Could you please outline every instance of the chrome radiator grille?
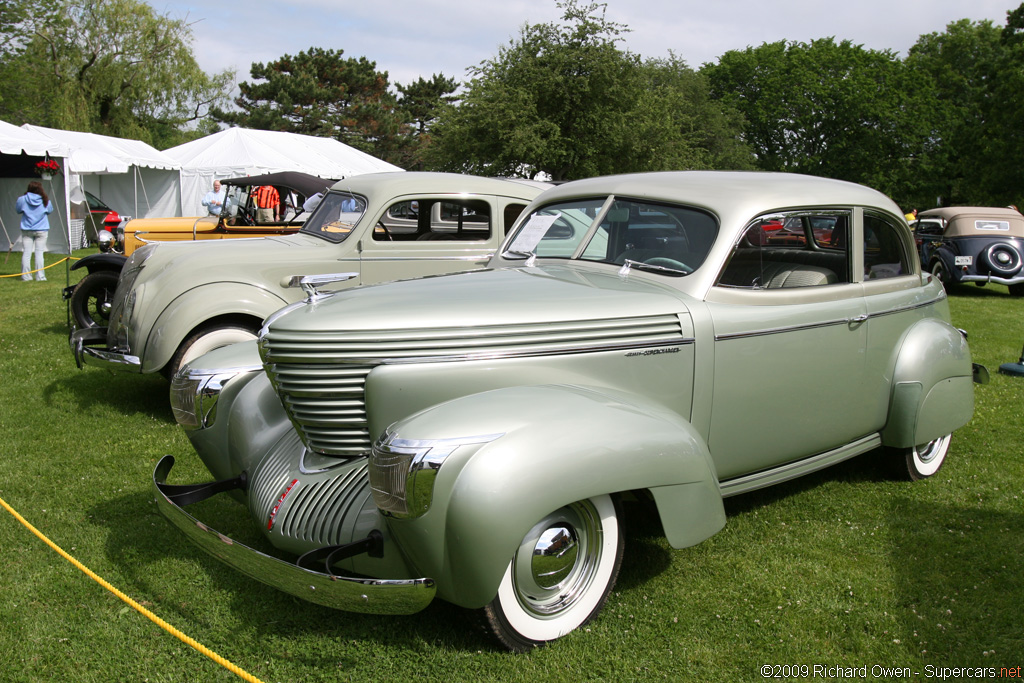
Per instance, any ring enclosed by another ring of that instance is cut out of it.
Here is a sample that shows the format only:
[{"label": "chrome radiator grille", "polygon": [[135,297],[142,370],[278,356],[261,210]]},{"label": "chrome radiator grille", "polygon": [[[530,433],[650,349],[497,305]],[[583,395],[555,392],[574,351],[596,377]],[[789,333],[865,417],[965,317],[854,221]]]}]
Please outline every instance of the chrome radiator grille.
[{"label": "chrome radiator grille", "polygon": [[417,363],[551,355],[649,347],[685,343],[677,315],[640,317],[527,324],[409,330],[396,329],[354,331],[290,332],[271,329],[260,338],[260,350],[268,373],[308,448],[319,453],[344,457],[369,453],[372,440],[368,433],[364,395],[365,377],[379,364]]}]

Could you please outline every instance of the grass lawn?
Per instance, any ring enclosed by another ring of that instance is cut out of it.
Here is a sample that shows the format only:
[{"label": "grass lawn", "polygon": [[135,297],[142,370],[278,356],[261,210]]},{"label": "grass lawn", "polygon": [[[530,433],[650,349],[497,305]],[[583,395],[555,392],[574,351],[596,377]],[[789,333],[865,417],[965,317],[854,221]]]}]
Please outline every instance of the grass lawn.
[{"label": "grass lawn", "polygon": [[[170,413],[167,382],[160,376],[115,375],[93,368],[77,370],[67,346],[63,263],[49,270],[47,283],[0,277],[0,497],[64,550],[167,622],[263,681],[518,680],[642,680],[757,681],[763,664],[867,668],[868,679],[924,680],[938,667],[1013,667],[1024,666],[1024,380],[997,374],[998,365],[1019,359],[1024,341],[1024,301],[1010,298],[1004,287],[963,288],[949,299],[955,324],[968,330],[974,358],[992,371],[992,384],[977,388],[975,419],[955,434],[949,460],[935,478],[914,484],[887,480],[869,455],[780,487],[727,500],[728,524],[722,532],[697,547],[676,552],[660,536],[660,525],[644,508],[628,509],[626,555],[619,583],[598,620],[549,647],[522,656],[503,652],[476,625],[473,614],[440,602],[409,618],[352,615],[305,603],[233,572],[193,547],[158,514],[150,492],[152,469],[163,454],[175,455],[174,482],[201,481],[208,476]],[[36,538],[11,515],[0,509],[0,681],[230,681],[238,678],[131,609]],[[211,511],[232,524],[246,524],[239,507],[229,501]],[[0,259],[0,276],[19,272],[19,253]]]}]

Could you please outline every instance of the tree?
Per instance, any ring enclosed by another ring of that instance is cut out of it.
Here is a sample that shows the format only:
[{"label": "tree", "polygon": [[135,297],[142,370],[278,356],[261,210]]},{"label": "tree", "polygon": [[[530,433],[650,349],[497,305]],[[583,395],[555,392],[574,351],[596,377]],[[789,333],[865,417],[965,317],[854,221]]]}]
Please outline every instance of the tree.
[{"label": "tree", "polygon": [[257,129],[286,131],[335,138],[354,147],[370,152],[376,152],[396,135],[400,123],[395,112],[395,97],[389,90],[388,73],[377,71],[375,63],[364,58],[343,58],[343,51],[311,47],[308,52],[299,52],[296,56],[286,55],[268,64],[254,63],[250,72],[253,82],[239,83],[240,95],[233,101],[241,111],[213,110],[213,117],[220,121]]},{"label": "tree", "polygon": [[646,62],[617,46],[626,27],[605,19],[605,4],[580,5],[574,0],[556,3],[563,11],[563,24],[549,23],[523,26],[518,39],[499,49],[498,55],[469,70],[472,77],[457,106],[449,106],[434,124],[429,152],[431,163],[442,169],[488,175],[543,175],[559,180],[630,171],[713,167],[721,161],[713,154],[717,143],[708,140],[709,131],[721,134],[721,128],[703,125],[711,121],[721,125],[736,121],[707,110],[715,108],[700,94],[707,91],[702,80],[680,61]]},{"label": "tree", "polygon": [[716,64],[705,65],[702,71],[709,78],[714,96],[738,109],[748,121],[744,136],[756,155],[758,167],[764,170],[798,172],[860,182],[893,194],[913,177],[915,163],[925,148],[931,128],[928,122],[927,102],[921,100],[921,84],[927,81],[911,71],[890,51],[866,50],[861,46],[826,38],[808,44],[782,41],[725,53]]},{"label": "tree", "polygon": [[452,104],[456,99],[454,94],[458,87],[456,80],[435,73],[429,81],[421,77],[407,86],[396,84],[400,96],[397,103],[397,111],[402,122],[399,132],[393,141],[390,149],[385,151],[384,158],[388,161],[408,170],[423,170],[426,165],[426,158],[431,141],[430,130],[444,106]]},{"label": "tree", "polygon": [[991,183],[1000,181],[990,173],[993,162],[1000,168],[999,176],[1005,172],[1003,154],[990,158],[993,137],[1002,138],[1003,131],[994,129],[993,116],[1000,117],[989,102],[1000,81],[1012,76],[1012,72],[1000,73],[1006,52],[1001,31],[988,21],[975,22],[965,19],[947,25],[945,32],[922,35],[908,53],[906,63],[909,68],[928,77],[927,87],[917,94],[928,101],[932,114],[931,144],[928,156],[921,168],[918,206],[989,203],[995,199]]},{"label": "tree", "polygon": [[0,107],[6,120],[143,139],[159,147],[177,143],[187,136],[186,125],[204,118],[207,108],[225,97],[233,77],[231,71],[209,76],[199,68],[191,52],[192,33],[188,23],[158,14],[142,0],[20,0],[16,13],[5,16],[5,43],[10,49],[0,56]]}]

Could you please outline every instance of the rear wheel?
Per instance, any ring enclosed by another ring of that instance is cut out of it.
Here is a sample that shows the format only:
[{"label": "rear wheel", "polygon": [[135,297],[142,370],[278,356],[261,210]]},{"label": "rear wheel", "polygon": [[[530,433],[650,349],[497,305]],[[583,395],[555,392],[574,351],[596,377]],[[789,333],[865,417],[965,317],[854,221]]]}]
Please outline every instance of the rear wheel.
[{"label": "rear wheel", "polygon": [[253,340],[257,338],[257,329],[240,323],[228,323],[214,324],[203,328],[194,333],[183,341],[169,363],[165,366],[162,372],[168,379],[172,378],[185,364],[212,350],[235,343]]},{"label": "rear wheel", "polygon": [[933,476],[943,465],[949,450],[951,439],[951,434],[911,448],[891,448],[887,450],[891,458],[891,462],[898,476],[915,481]]},{"label": "rear wheel", "polygon": [[484,610],[487,626],[503,645],[513,651],[526,651],[562,636],[588,622],[598,614],[617,578],[623,554],[623,542],[617,506],[607,494],[568,505],[546,516],[527,533],[506,569],[496,597]]},{"label": "rear wheel", "polygon": [[70,307],[76,324],[79,329],[108,325],[113,299],[120,273],[107,270],[98,270],[89,274],[78,283],[74,290],[70,299]]},{"label": "rear wheel", "polygon": [[952,283],[951,275],[944,263],[941,259],[937,259],[932,262],[930,270],[935,277],[944,286],[947,290]]}]

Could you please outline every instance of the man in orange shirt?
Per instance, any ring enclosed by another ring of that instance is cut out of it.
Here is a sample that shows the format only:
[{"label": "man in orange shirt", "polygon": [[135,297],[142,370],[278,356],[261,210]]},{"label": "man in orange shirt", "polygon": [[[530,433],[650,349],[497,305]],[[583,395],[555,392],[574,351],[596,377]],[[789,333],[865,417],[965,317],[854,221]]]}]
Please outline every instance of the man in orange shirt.
[{"label": "man in orange shirt", "polygon": [[257,188],[254,193],[255,201],[257,209],[257,222],[262,223],[271,223],[275,222],[280,202],[280,197],[277,189],[272,186],[266,185]]}]

